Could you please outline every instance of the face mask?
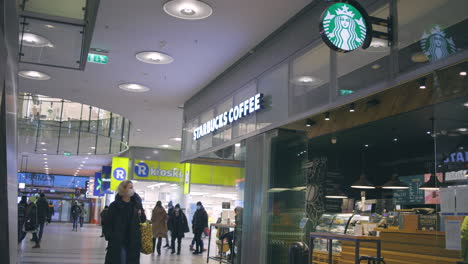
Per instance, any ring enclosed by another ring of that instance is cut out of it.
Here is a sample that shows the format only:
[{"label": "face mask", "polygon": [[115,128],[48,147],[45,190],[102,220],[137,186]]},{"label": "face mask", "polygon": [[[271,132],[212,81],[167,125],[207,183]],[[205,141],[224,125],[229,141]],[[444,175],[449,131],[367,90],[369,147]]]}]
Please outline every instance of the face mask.
[{"label": "face mask", "polygon": [[133,189],[129,189],[127,192],[128,197],[132,197],[135,193]]},{"label": "face mask", "polygon": [[200,210],[201,208],[201,206],[197,206],[197,210]]},{"label": "face mask", "polygon": [[175,211],[178,212],[181,210],[178,208],[176,208]]}]

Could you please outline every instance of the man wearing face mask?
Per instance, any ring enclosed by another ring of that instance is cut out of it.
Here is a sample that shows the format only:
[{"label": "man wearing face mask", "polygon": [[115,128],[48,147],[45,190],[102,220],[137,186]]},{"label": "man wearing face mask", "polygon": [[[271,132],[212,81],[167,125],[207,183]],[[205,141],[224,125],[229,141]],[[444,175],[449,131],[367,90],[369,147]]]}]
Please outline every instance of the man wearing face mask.
[{"label": "man wearing face mask", "polygon": [[108,246],[105,264],[138,264],[140,259],[141,237],[141,233],[139,224],[146,221],[146,216],[143,209],[140,196],[134,192],[133,183],[129,179],[121,182],[118,188],[118,193],[115,198],[114,202],[110,204],[108,213],[105,220],[104,233],[105,237],[108,242]]},{"label": "man wearing face mask", "polygon": [[203,253],[203,246],[204,248],[203,242],[201,238],[202,234],[204,231],[204,229],[208,227],[208,215],[201,202],[199,202],[201,201],[197,202],[197,210],[194,215],[193,217],[192,224],[192,230],[194,234],[194,237],[196,245],[196,249],[193,253],[194,255],[198,255]]}]

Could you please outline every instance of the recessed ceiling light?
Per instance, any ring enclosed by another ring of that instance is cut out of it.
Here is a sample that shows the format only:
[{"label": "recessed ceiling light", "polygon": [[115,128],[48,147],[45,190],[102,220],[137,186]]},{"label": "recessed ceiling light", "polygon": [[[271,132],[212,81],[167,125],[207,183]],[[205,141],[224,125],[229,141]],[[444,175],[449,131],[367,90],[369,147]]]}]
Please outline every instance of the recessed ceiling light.
[{"label": "recessed ceiling light", "polygon": [[85,165],[81,164],[80,163],[80,167],[83,167]]},{"label": "recessed ceiling light", "polygon": [[56,27],[50,24],[45,24],[47,25],[43,25],[47,28],[54,28]]},{"label": "recessed ceiling light", "polygon": [[367,143],[365,146],[366,148],[370,146],[368,145]]},{"label": "recessed ceiling light", "polygon": [[89,158],[90,157],[85,157],[85,160],[88,160]]},{"label": "recessed ceiling light", "polygon": [[97,148],[95,147],[90,147],[90,149],[95,150]]},{"label": "recessed ceiling light", "polygon": [[136,54],[136,58],[140,61],[147,63],[154,64],[169,64],[173,62],[174,60],[172,57],[166,54],[160,52],[152,51],[147,51],[143,52],[140,52]]},{"label": "recessed ceiling light", "polygon": [[174,138],[170,138],[170,140],[179,142],[183,140],[179,137],[172,137]]},{"label": "recessed ceiling light", "polygon": [[461,76],[467,76],[467,72],[463,71],[458,74]]},{"label": "recessed ceiling light", "polygon": [[44,161],[44,164],[48,164],[48,162],[46,161]]},{"label": "recessed ceiling light", "polygon": [[396,142],[398,141],[398,138],[394,138],[393,141]]},{"label": "recessed ceiling light", "polygon": [[90,152],[88,152],[87,155],[92,155],[92,153]]},{"label": "recessed ceiling light", "polygon": [[48,143],[44,142],[39,143],[42,145],[46,145]]},{"label": "recessed ceiling light", "polygon": [[43,148],[44,149],[40,149],[43,151],[47,151],[47,149]]},{"label": "recessed ceiling light", "polygon": [[237,143],[236,142],[235,147],[240,147],[241,145],[241,143]]},{"label": "recessed ceiling light", "polygon": [[425,89],[427,88],[426,83],[426,78],[422,78],[418,81],[419,83],[419,89]]},{"label": "recessed ceiling light", "polygon": [[161,145],[159,145],[159,147],[164,148],[169,148],[172,146],[165,144]]},{"label": "recessed ceiling light", "polygon": [[420,52],[416,52],[418,53],[414,53],[411,57],[411,60],[416,63],[423,63],[428,61],[429,60],[427,56],[424,53]]},{"label": "recessed ceiling light", "polygon": [[379,64],[375,64],[371,66],[372,69],[377,70],[381,68],[381,65]]},{"label": "recessed ceiling light", "polygon": [[21,43],[25,46],[38,48],[45,47],[52,47],[54,46],[49,40],[44,37],[31,33],[25,32],[19,35],[20,45]]},{"label": "recessed ceiling light", "polygon": [[18,75],[24,78],[35,80],[48,80],[52,78],[48,75],[48,74],[37,71],[29,70],[23,70],[18,72]]},{"label": "recessed ceiling light", "polygon": [[119,84],[118,87],[123,90],[133,92],[145,92],[151,90],[147,87],[139,84],[131,83],[126,83],[122,84]]},{"label": "recessed ceiling light", "polygon": [[174,17],[182,19],[193,20],[203,19],[209,17],[213,13],[213,9],[207,4],[198,0],[170,0],[164,4],[163,8],[166,13]]},{"label": "recessed ceiling light", "polygon": [[306,75],[302,75],[304,76],[299,76],[292,79],[292,83],[301,86],[312,86],[317,87],[322,84],[324,83],[324,81],[318,78]]},{"label": "recessed ceiling light", "polygon": [[466,128],[458,128],[457,130],[460,132],[464,132],[468,131],[468,129]]},{"label": "recessed ceiling light", "polygon": [[43,156],[47,156],[49,154],[44,153]]},{"label": "recessed ceiling light", "polygon": [[136,129],[136,132],[141,132],[141,129]]},{"label": "recessed ceiling light", "polygon": [[48,160],[48,158],[44,158],[44,160]]},{"label": "recessed ceiling light", "polygon": [[370,47],[375,48],[383,48],[388,47],[388,42],[384,40],[375,38],[371,40]]},{"label": "recessed ceiling light", "polygon": [[155,154],[159,154],[159,151],[158,150],[154,150],[153,153]]},{"label": "recessed ceiling light", "polygon": [[465,105],[463,106],[468,108],[468,102],[465,102],[464,104]]}]

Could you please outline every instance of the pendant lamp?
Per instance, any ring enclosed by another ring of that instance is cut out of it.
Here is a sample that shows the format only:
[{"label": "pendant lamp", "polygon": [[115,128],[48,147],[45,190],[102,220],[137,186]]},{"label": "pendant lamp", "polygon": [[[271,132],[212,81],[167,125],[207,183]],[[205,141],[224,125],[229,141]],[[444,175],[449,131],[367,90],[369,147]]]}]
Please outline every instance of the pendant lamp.
[{"label": "pendant lamp", "polygon": [[438,180],[437,176],[433,173],[431,173],[429,180],[419,187],[419,189],[426,190],[435,191],[440,189],[441,186],[442,188],[442,183]]},{"label": "pendant lamp", "polygon": [[358,189],[374,189],[376,188],[375,185],[368,181],[366,176],[365,173],[362,173],[360,176],[359,180],[352,184],[351,187],[351,188]]},{"label": "pendant lamp", "polygon": [[409,189],[409,186],[406,184],[400,181],[399,178],[398,174],[394,173],[396,174],[393,174],[391,179],[382,186],[382,189],[392,189],[396,190],[401,189],[399,190],[405,189]]},{"label": "pendant lamp", "polygon": [[348,197],[346,193],[342,191],[342,190],[338,184],[334,184],[334,186],[331,192],[326,195],[325,198],[332,199],[347,199]]}]

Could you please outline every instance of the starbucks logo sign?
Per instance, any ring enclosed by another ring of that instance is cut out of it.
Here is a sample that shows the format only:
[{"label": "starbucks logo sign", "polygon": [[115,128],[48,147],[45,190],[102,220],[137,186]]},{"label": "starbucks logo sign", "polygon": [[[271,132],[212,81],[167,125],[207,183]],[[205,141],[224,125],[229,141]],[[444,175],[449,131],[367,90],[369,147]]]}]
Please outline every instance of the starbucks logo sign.
[{"label": "starbucks logo sign", "polygon": [[368,16],[364,9],[358,4],[353,1],[345,1],[330,5],[324,12],[321,19],[320,28],[320,32],[323,40],[329,47],[337,51],[344,52],[349,52],[357,49],[361,47],[367,47],[371,41],[372,35],[372,27],[368,20]]},{"label": "starbucks logo sign", "polygon": [[454,41],[452,37],[448,36],[444,30],[438,25],[434,25],[432,28],[424,32],[420,42],[421,48],[424,53],[431,63],[432,62],[445,58],[451,54],[456,53],[457,49]]}]

